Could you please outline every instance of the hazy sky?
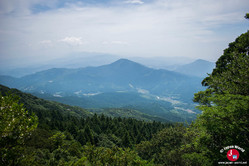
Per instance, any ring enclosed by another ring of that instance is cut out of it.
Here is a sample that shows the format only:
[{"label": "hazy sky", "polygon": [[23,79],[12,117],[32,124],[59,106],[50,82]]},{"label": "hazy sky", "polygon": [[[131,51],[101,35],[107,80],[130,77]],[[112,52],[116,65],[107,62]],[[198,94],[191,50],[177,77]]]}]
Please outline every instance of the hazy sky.
[{"label": "hazy sky", "polygon": [[124,57],[140,56],[141,57],[156,57],[161,56],[170,57],[179,56],[195,58],[200,58],[213,61],[216,61],[228,44],[241,34],[247,31],[249,26],[249,21],[244,19],[245,12],[249,12],[249,0],[0,0],[0,64],[27,64],[36,61],[43,61],[49,59],[54,59],[75,53],[82,52],[94,52],[118,55]]}]

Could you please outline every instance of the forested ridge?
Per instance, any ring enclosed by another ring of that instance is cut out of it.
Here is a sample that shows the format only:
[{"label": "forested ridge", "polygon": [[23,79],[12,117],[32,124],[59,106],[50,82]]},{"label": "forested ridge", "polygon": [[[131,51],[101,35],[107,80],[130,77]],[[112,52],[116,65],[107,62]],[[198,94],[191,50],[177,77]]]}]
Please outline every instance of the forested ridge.
[{"label": "forested ridge", "polygon": [[[51,161],[53,155],[59,148],[66,146],[65,148],[69,146],[74,143],[76,144],[74,151],[82,152],[83,146],[86,148],[92,148],[98,153],[105,151],[110,151],[110,153],[120,153],[121,157],[129,154],[130,152],[131,157],[138,157],[133,149],[134,146],[144,140],[148,140],[158,131],[166,127],[172,126],[172,124],[164,124],[160,122],[147,122],[129,118],[113,118],[102,115],[92,114],[81,108],[68,106],[54,102],[50,102],[33,96],[32,95],[23,93],[15,89],[10,89],[1,85],[1,91],[3,93],[3,100],[1,104],[6,104],[5,100],[13,100],[11,104],[24,102],[24,107],[29,111],[29,115],[34,114],[33,117],[38,117],[38,125],[37,129],[33,131],[30,137],[25,140],[25,146],[24,150],[28,150],[26,155],[30,158],[23,158],[19,156],[21,161],[15,161],[17,165],[23,162],[27,164],[33,160],[38,160],[33,162],[38,164],[48,164],[56,165],[60,163],[65,164],[74,163],[82,157],[82,155],[78,156],[69,152],[63,152],[63,154],[56,154],[57,155],[67,155],[59,157],[56,161]],[[13,161],[12,154],[9,154],[10,148],[6,151],[1,151],[1,153],[6,153],[6,157],[1,158],[8,164],[8,160]],[[1,140],[2,145],[13,139],[12,137],[6,140]],[[36,156],[38,152],[49,156]],[[12,95],[17,95],[21,97],[19,101]],[[20,152],[14,150],[13,152],[18,156]],[[33,155],[31,158],[28,152],[32,151]],[[92,164],[98,162],[91,160]],[[73,160],[69,157],[77,157]],[[98,152],[100,147],[102,147],[100,152]],[[124,151],[127,153],[123,156]],[[67,146],[63,144],[69,143]],[[94,154],[98,156],[102,154]],[[69,149],[63,149],[67,151]],[[10,162],[9,164],[14,164]]]},{"label": "forested ridge", "polygon": [[23,93],[16,90],[11,90],[1,85],[1,102],[0,147],[1,165],[119,165],[190,165],[217,165],[221,162],[229,162],[227,155],[229,148],[223,148],[229,146],[237,146],[241,148],[238,150],[240,154],[238,160],[239,164],[248,164],[249,148],[249,53],[249,30],[241,35],[224,50],[224,54],[220,57],[216,63],[216,67],[210,75],[204,79],[202,83],[208,89],[196,93],[194,97],[194,101],[199,103],[198,107],[202,112],[195,121],[187,126],[180,124],[173,124],[157,122],[147,122],[129,118],[109,117],[102,115],[93,114],[83,109],[46,101]]}]

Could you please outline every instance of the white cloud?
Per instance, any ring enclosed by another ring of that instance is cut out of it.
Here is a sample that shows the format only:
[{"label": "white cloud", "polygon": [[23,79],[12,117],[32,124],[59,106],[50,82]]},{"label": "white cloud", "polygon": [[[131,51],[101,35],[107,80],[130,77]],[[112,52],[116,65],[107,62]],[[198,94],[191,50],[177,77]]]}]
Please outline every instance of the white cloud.
[{"label": "white cloud", "polygon": [[85,43],[83,42],[81,37],[75,37],[71,36],[73,37],[66,37],[58,41],[66,43],[73,46],[83,45]]},{"label": "white cloud", "polygon": [[[74,52],[99,52],[112,54],[116,54],[122,56],[181,56],[216,60],[227,46],[229,42],[231,42],[239,35],[248,29],[248,21],[243,18],[244,14],[248,12],[249,0],[190,0],[186,1],[182,0],[156,0],[149,3],[144,3],[140,0],[128,0],[123,2],[138,4],[142,5],[117,5],[109,6],[99,5],[95,6],[73,5],[68,5],[62,8],[55,9],[35,14],[29,11],[34,2],[30,0],[23,2],[22,7],[18,7],[18,2],[22,2],[22,0],[8,0],[5,5],[9,8],[1,7],[2,1],[0,1],[0,55],[10,59],[25,59],[24,55],[30,59],[37,59],[36,55],[43,58],[57,57]],[[15,10],[24,11],[23,15],[19,13],[18,15],[6,14],[15,12]],[[37,3],[46,3],[42,0],[34,0]],[[31,43],[33,47],[27,47]],[[62,42],[70,46],[66,47]],[[44,47],[46,45],[53,47]],[[33,43],[40,43],[36,45]]]},{"label": "white cloud", "polygon": [[127,0],[123,3],[134,4],[144,4],[144,2],[140,0]]}]

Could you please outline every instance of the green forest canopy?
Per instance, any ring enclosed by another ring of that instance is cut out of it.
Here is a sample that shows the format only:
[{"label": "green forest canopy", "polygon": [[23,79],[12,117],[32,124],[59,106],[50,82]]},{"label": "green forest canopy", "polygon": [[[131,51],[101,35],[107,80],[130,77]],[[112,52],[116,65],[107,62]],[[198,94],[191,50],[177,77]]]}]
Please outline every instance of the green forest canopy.
[{"label": "green forest canopy", "polygon": [[[0,96],[1,110],[0,116],[1,120],[0,128],[1,134],[0,140],[1,148],[0,146],[1,165],[125,165],[217,165],[218,162],[227,161],[226,155],[227,151],[219,151],[224,147],[232,145],[237,145],[246,151],[240,153],[239,161],[244,162],[248,162],[249,150],[249,57],[249,30],[241,35],[224,50],[224,54],[220,57],[216,63],[216,67],[210,75],[203,80],[202,84],[208,88],[204,91],[201,91],[195,94],[194,101],[201,103],[198,107],[202,112],[193,123],[186,127],[179,124],[165,124],[158,122],[150,122],[140,121],[129,118],[112,118],[102,115],[101,116],[93,115],[82,109],[50,102],[28,95],[16,90],[12,90],[12,94],[5,93]],[[25,105],[20,104],[15,96],[17,93]],[[1,86],[1,92],[6,91],[7,87]]]}]

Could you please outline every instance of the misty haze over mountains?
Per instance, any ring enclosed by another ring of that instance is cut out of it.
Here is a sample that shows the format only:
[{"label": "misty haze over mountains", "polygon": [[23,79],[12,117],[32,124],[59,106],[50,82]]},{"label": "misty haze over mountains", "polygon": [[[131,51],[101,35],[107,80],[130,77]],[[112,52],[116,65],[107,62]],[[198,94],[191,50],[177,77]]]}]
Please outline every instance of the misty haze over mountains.
[{"label": "misty haze over mountains", "polygon": [[200,83],[205,74],[211,70],[213,63],[202,60],[198,60],[190,64],[178,66],[172,71],[161,69],[155,69],[147,67],[143,65],[127,59],[121,59],[109,64],[95,67],[73,68],[54,68],[17,78],[9,76],[0,76],[0,84],[15,88],[25,92],[32,93],[39,97],[60,102],[67,104],[80,106],[84,108],[94,109],[107,108],[127,108],[137,110],[143,113],[161,117],[169,121],[188,121],[193,120],[198,112],[195,108],[195,104],[192,102],[193,94],[203,89]]},{"label": "misty haze over mountains", "polygon": [[0,0],[0,166],[67,165],[74,166],[78,165],[145,166],[190,166],[195,165],[200,166],[248,164],[249,148],[249,18],[249,0],[132,0]]},{"label": "misty haze over mountains", "polygon": [[[46,61],[23,65],[9,66],[9,64],[2,64],[0,67],[0,75],[7,75],[15,77],[20,77],[31,74],[41,71],[53,68],[80,68],[92,66],[99,66],[109,64],[122,58],[121,57],[108,54],[82,52],[80,53],[75,53],[64,57]],[[134,57],[136,56],[128,58],[128,59],[139,63],[152,68],[159,69],[164,69],[172,71],[183,72],[183,74],[199,76],[203,77],[202,73],[210,73],[214,66],[213,62],[206,61],[201,59],[197,60],[185,57],[144,57]],[[199,74],[196,74],[196,67],[198,68]],[[185,67],[187,67],[188,73],[185,72]]]}]

